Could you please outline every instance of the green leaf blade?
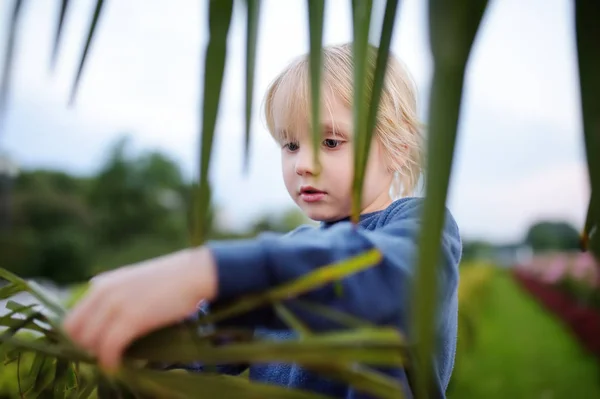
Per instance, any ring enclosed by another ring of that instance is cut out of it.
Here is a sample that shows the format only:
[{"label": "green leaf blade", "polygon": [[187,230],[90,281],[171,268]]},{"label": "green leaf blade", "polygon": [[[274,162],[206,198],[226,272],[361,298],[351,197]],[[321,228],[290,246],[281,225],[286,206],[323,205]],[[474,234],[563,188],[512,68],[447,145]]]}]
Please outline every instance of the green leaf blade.
[{"label": "green leaf blade", "polygon": [[460,2],[429,0],[429,26],[431,47],[434,58],[434,73],[430,99],[429,111],[430,117],[427,156],[426,197],[424,201],[422,227],[416,267],[416,280],[414,288],[413,336],[418,337],[414,359],[416,383],[415,389],[417,397],[430,397],[433,378],[432,359],[435,332],[436,296],[431,293],[438,293],[437,271],[439,263],[441,238],[446,215],[446,201],[453,160],[461,102],[465,69],[475,36],[487,5],[487,0],[476,0],[470,7],[466,7]]},{"label": "green leaf blade", "polygon": [[208,231],[208,215],[210,200],[209,168],[216,123],[220,102],[227,50],[227,40],[233,9],[233,0],[210,0],[209,5],[209,41],[205,52],[203,102],[200,159],[199,186],[197,190],[197,196],[194,205],[196,213],[196,223],[192,240],[193,247],[200,245],[205,241]]},{"label": "green leaf blade", "polygon": [[347,276],[377,265],[381,260],[381,254],[378,250],[373,249],[346,260],[319,268],[289,283],[284,284],[274,288],[264,293],[245,297],[224,308],[217,310],[211,314],[206,316],[200,320],[204,323],[213,323],[249,311],[266,304],[291,298],[331,282],[337,281]]},{"label": "green leaf blade", "polygon": [[[368,103],[366,126],[366,131],[362,134],[362,138],[356,149],[357,153],[355,165],[355,175],[353,191],[354,197],[353,203],[361,204],[361,196],[369,154],[375,129],[380,101],[384,85],[389,57],[391,41],[395,23],[398,0],[387,0],[379,47],[375,67],[373,74],[373,86],[370,95],[371,99]],[[355,208],[355,212],[361,211]],[[372,72],[367,70],[367,74]],[[361,116],[361,120],[365,116]]]},{"label": "green leaf blade", "polygon": [[[600,147],[600,101],[597,96],[600,89],[600,49],[598,45],[598,38],[600,34],[600,28],[597,23],[600,16],[600,3],[577,0],[575,4],[575,22],[581,104],[583,127],[583,136],[588,169],[589,179],[591,186],[591,195],[586,224],[584,231],[584,240],[588,237],[594,227],[600,228],[600,195],[596,194],[600,191]],[[600,262],[600,250],[597,237],[591,237],[590,250]],[[600,234],[596,230],[595,235]]]},{"label": "green leaf blade", "polygon": [[353,43],[354,87],[353,107],[354,137],[354,176],[352,190],[352,202],[351,219],[353,223],[358,223],[362,206],[362,186],[358,186],[360,175],[365,173],[362,165],[367,163],[369,140],[367,128],[367,109],[368,105],[367,96],[367,82],[370,76],[368,68],[368,41],[372,9],[372,0],[359,1],[352,0],[353,24]]},{"label": "green leaf blade", "polygon": [[153,340],[139,340],[127,349],[127,357],[140,360],[175,362],[180,363],[199,361],[206,365],[215,364],[235,364],[281,362],[290,362],[308,366],[362,363],[378,366],[398,366],[405,363],[405,340],[396,330],[381,328],[307,335],[300,340],[274,341],[267,339],[256,338],[249,342],[238,343],[236,342],[218,346],[214,346],[207,343],[199,343],[192,335],[185,339],[163,341]]},{"label": "green leaf blade", "polygon": [[320,162],[319,151],[322,138],[321,125],[321,79],[323,64],[323,52],[322,48],[323,44],[324,12],[325,1],[313,0],[308,0],[309,48],[309,65],[311,104],[311,121],[313,152],[313,159],[315,170],[321,169]]},{"label": "green leaf blade", "polygon": [[4,58],[4,64],[2,72],[2,78],[0,84],[0,123],[3,119],[6,110],[11,80],[14,51],[17,35],[17,31],[22,13],[23,0],[14,0],[14,4],[8,30],[8,40],[6,48],[6,52]]},{"label": "green leaf blade", "polygon": [[54,70],[56,63],[59,49],[60,41],[63,30],[64,22],[67,9],[69,4],[69,0],[62,0],[55,34],[51,56],[51,60],[50,65],[51,70]]},{"label": "green leaf blade", "polygon": [[250,142],[251,130],[251,125],[253,105],[254,83],[255,77],[256,57],[258,37],[258,31],[260,24],[261,0],[246,0],[247,8],[246,62],[246,77],[245,118],[245,131],[244,154],[244,170],[247,171],[249,167]]},{"label": "green leaf blade", "polygon": [[186,372],[161,372],[139,369],[127,369],[118,374],[118,378],[128,385],[135,386],[140,393],[150,393],[154,394],[161,393],[166,397],[179,398],[188,398],[197,396],[200,391],[203,396],[227,399],[235,399],[240,397],[296,399],[326,399],[323,395],[261,383],[251,382],[239,377],[225,376],[218,376],[198,374],[193,375]]},{"label": "green leaf blade", "polygon": [[96,4],[88,32],[85,45],[83,51],[81,55],[79,64],[77,72],[71,91],[69,103],[70,105],[74,104],[77,92],[79,86],[85,63],[88,57],[91,46],[98,23],[100,17],[103,9],[104,0],[97,0]]}]

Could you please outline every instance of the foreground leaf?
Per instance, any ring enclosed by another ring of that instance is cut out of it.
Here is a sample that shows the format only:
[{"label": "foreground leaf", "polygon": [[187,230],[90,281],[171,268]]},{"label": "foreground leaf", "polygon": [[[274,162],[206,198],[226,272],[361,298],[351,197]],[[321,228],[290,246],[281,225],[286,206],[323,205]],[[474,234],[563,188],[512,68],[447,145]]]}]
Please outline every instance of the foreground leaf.
[{"label": "foreground leaf", "polygon": [[2,121],[7,105],[8,96],[11,79],[12,66],[18,26],[22,12],[23,0],[14,0],[14,5],[8,29],[8,40],[6,46],[6,52],[4,58],[4,63],[0,85],[0,121]]},{"label": "foreground leaf", "polygon": [[197,361],[207,364],[227,364],[276,362],[290,362],[306,365],[318,365],[352,363],[358,362],[372,365],[391,366],[398,366],[404,363],[403,351],[405,347],[404,338],[394,329],[365,329],[306,336],[300,341],[295,340],[277,341],[258,339],[243,343],[230,343],[220,346],[214,346],[191,335],[186,338],[181,336],[174,340],[166,335],[149,335],[133,343],[126,352],[127,358],[157,362],[187,363]]},{"label": "foreground leaf", "polygon": [[201,391],[203,397],[211,398],[236,399],[240,397],[247,398],[315,399],[327,398],[327,396],[260,383],[254,382],[238,377],[197,374],[194,375],[186,372],[161,372],[139,369],[125,369],[118,373],[117,378],[141,393],[147,393],[172,398],[188,398],[197,397]]},{"label": "foreground leaf", "polygon": [[[329,364],[325,366],[311,365],[308,366],[310,370],[320,373],[320,375],[334,379],[350,385],[357,390],[363,392],[382,398],[403,398],[402,386],[394,379],[383,374],[364,368],[359,368],[357,364]],[[284,306],[280,304],[275,305],[278,316],[291,328],[298,332],[302,338],[313,334],[293,313]]]},{"label": "foreground leaf", "polygon": [[210,200],[209,171],[214,134],[220,101],[227,49],[227,37],[230,25],[233,6],[233,0],[209,0],[209,39],[205,55],[202,121],[200,160],[199,184],[193,204],[195,215],[195,223],[191,246],[198,246],[203,243],[208,232],[208,219]]},{"label": "foreground leaf", "polygon": [[[579,75],[584,139],[589,176],[592,194],[600,192],[600,142],[600,100],[598,96],[600,89],[600,48],[597,41],[600,36],[600,27],[598,23],[600,16],[600,2],[576,0],[575,5],[575,20]],[[592,195],[589,207],[588,218],[592,220],[586,223],[590,230],[586,230],[589,235],[592,225],[600,226],[600,195]],[[600,260],[600,249],[594,245],[590,248],[598,260]]]},{"label": "foreground leaf", "polygon": [[321,109],[321,90],[322,56],[324,13],[325,1],[318,1],[308,0],[308,16],[309,38],[309,58],[311,105],[312,134],[313,152],[313,160],[316,171],[320,169],[319,151],[322,138],[320,113]]},{"label": "foreground leaf", "polygon": [[66,12],[69,4],[69,0],[62,0],[59,15],[57,26],[55,34],[54,40],[51,57],[51,61],[50,65],[52,71],[55,66],[59,48],[60,40],[62,33]]},{"label": "foreground leaf", "polygon": [[104,0],[97,0],[96,4],[90,25],[87,37],[85,46],[81,56],[75,80],[72,87],[71,92],[69,103],[70,105],[74,104],[75,99],[79,85],[85,63],[86,62],[91,45],[103,7]]},{"label": "foreground leaf", "polygon": [[378,264],[381,260],[381,254],[377,249],[372,249],[347,260],[319,268],[293,281],[274,288],[267,292],[242,298],[234,303],[202,318],[202,323],[212,323],[229,318],[254,309],[266,304],[291,298],[320,287],[334,281],[340,280],[350,275],[374,266]]},{"label": "foreground leaf", "polygon": [[261,0],[246,0],[247,8],[247,21],[246,44],[246,103],[245,111],[246,113],[244,161],[244,170],[248,171],[250,147],[250,134],[254,87],[254,81],[258,35],[258,31],[260,15]]},{"label": "foreground leaf", "polygon": [[[385,79],[389,57],[390,46],[395,23],[398,0],[387,0],[376,63],[374,72],[367,70],[368,75],[373,73],[373,86],[371,92],[369,93],[370,99],[368,107],[366,111],[366,129],[360,137],[360,143],[357,142],[357,156],[355,160],[355,177],[353,183],[353,192],[355,196],[353,200],[355,204],[360,204],[362,191],[373,134],[374,134],[380,101]],[[355,208],[355,212],[361,211]]]},{"label": "foreground leaf", "polygon": [[464,74],[474,39],[487,4],[487,0],[473,0],[467,5],[465,1],[429,0],[429,24],[430,40],[434,61],[434,73],[430,98],[429,113],[429,133],[427,151],[426,195],[423,212],[423,228],[421,234],[416,271],[416,282],[414,290],[413,335],[417,341],[415,357],[416,367],[416,396],[424,398],[435,396],[431,391],[433,378],[432,357],[434,347],[435,319],[438,298],[437,267],[439,263],[442,232],[446,216],[445,207],[453,160],[462,96]]},{"label": "foreground leaf", "polygon": [[0,268],[0,278],[7,280],[7,281],[20,289],[18,292],[27,292],[37,299],[43,305],[49,310],[62,317],[66,312],[65,308],[58,302],[52,298],[45,290],[36,283],[32,281],[28,282],[5,269]]},{"label": "foreground leaf", "polygon": [[368,40],[372,8],[372,0],[358,1],[360,0],[352,0],[353,24],[353,39],[354,81],[353,85],[354,91],[353,103],[354,145],[354,175],[352,193],[352,202],[351,219],[353,223],[358,223],[362,205],[362,186],[358,186],[360,175],[364,174],[364,166],[367,162],[368,155],[366,151],[369,146],[371,135],[367,128],[368,98],[368,79],[372,76],[372,72],[368,67]]}]

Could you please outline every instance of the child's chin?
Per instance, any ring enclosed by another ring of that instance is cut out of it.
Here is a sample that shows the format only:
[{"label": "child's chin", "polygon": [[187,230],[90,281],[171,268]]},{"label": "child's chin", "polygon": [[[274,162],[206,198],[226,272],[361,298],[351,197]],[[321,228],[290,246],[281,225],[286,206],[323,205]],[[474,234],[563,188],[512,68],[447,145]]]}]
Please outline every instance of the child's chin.
[{"label": "child's chin", "polygon": [[305,213],[307,217],[314,221],[321,222],[329,222],[334,221],[340,219],[338,215],[333,212],[320,211],[312,210],[306,210],[305,208]]}]

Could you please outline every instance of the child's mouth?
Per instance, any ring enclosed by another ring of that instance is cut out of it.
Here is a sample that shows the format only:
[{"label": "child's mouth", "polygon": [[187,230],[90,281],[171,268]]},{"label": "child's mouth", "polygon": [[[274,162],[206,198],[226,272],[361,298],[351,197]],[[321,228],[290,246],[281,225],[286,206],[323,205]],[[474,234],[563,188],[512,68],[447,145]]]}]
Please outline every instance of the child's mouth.
[{"label": "child's mouth", "polygon": [[316,202],[321,200],[325,197],[326,193],[326,192],[316,189],[312,187],[303,187],[300,191],[300,196],[303,201],[311,203],[312,202]]}]

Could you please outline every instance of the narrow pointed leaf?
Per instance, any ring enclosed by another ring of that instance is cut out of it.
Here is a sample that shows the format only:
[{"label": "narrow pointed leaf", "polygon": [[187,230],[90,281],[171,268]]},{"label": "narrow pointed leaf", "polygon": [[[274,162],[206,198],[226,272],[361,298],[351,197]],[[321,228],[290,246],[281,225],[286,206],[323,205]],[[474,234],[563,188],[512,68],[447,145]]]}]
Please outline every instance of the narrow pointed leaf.
[{"label": "narrow pointed leaf", "polygon": [[372,328],[376,326],[372,323],[331,307],[307,300],[299,300],[294,301],[294,305],[296,308],[303,309],[307,311],[339,324],[341,326],[352,328]]},{"label": "narrow pointed leaf", "polygon": [[45,357],[45,358],[40,367],[40,369],[35,378],[31,390],[30,397],[37,397],[44,391],[51,386],[53,382],[55,373],[55,365],[56,361],[49,357]]},{"label": "narrow pointed leaf", "polygon": [[335,281],[342,279],[350,275],[374,266],[380,262],[381,258],[381,254],[378,250],[372,249],[347,260],[319,268],[289,283],[284,284],[274,288],[267,292],[243,298],[241,298],[230,305],[201,318],[201,323],[212,323],[232,317],[257,308],[263,305],[277,301],[288,299]]},{"label": "narrow pointed leaf", "polygon": [[8,30],[8,41],[6,47],[6,52],[4,56],[4,64],[2,72],[2,79],[0,83],[0,121],[2,121],[6,110],[9,91],[11,80],[11,76],[14,52],[18,26],[22,12],[23,0],[14,0],[14,4]]},{"label": "narrow pointed leaf", "polygon": [[63,398],[65,397],[64,393],[67,388],[67,380],[69,368],[69,362],[66,360],[58,358],[56,362],[54,379],[52,383],[53,387],[54,394],[56,398],[62,397]]},{"label": "narrow pointed leaf", "polygon": [[28,282],[24,280],[5,269],[0,268],[0,278],[4,279],[15,285],[23,288],[23,290],[29,293],[42,303],[45,307],[59,316],[63,316],[66,312],[64,307],[50,296],[48,293],[35,282]]},{"label": "narrow pointed leaf", "polygon": [[16,370],[17,377],[17,381],[19,393],[21,397],[24,397],[21,380],[21,372],[20,368],[21,362],[21,356],[19,353],[17,360],[17,372]]},{"label": "narrow pointed leaf", "polygon": [[19,319],[10,317],[2,316],[0,319],[0,327],[9,328],[19,328],[19,330],[27,330],[37,332],[44,334],[52,335],[52,332],[38,325],[32,320],[24,324],[22,324],[23,319]]},{"label": "narrow pointed leaf", "polygon": [[[600,139],[600,100],[598,96],[600,89],[600,48],[597,43],[600,36],[600,27],[597,22],[600,17],[600,3],[596,2],[577,0],[575,4],[575,20],[581,102],[585,148],[592,194],[600,192]],[[588,217],[592,220],[588,223],[590,231],[592,225],[598,225],[600,221],[600,195],[592,195],[588,213]],[[590,249],[595,255],[600,261],[600,251],[592,245]]]},{"label": "narrow pointed leaf", "polygon": [[81,56],[75,80],[72,87],[71,92],[69,103],[71,106],[74,102],[80,82],[82,74],[89,52],[97,26],[101,13],[103,8],[104,0],[97,0],[96,4],[88,32],[86,43]]},{"label": "narrow pointed leaf", "polygon": [[[360,164],[355,165],[356,170],[353,191],[355,195],[354,203],[360,204],[362,188],[364,184],[365,174],[366,169],[376,123],[381,94],[383,89],[389,56],[391,40],[393,33],[398,2],[400,0],[387,0],[376,63],[374,72],[372,92],[370,93],[371,99],[369,102],[367,118],[367,126],[366,130],[361,137],[360,146],[356,150],[362,153],[356,158]],[[354,209],[358,212],[361,209]],[[366,72],[371,74],[371,71]]]},{"label": "narrow pointed leaf", "polygon": [[247,171],[249,167],[250,141],[251,122],[252,118],[255,71],[258,36],[259,21],[260,17],[261,0],[246,0],[247,8],[247,23],[246,46],[246,95],[245,110],[246,114],[245,137],[244,164],[244,169]]},{"label": "narrow pointed leaf", "polygon": [[592,211],[592,207],[595,202],[594,194],[592,191],[590,198],[584,226],[580,241],[581,251],[586,251],[589,249],[589,245],[590,235],[596,223],[598,223],[595,216]]},{"label": "narrow pointed leaf", "polygon": [[88,355],[77,349],[60,344],[52,344],[45,342],[38,342],[27,339],[17,338],[8,334],[0,334],[0,344],[5,343],[12,347],[20,348],[24,351],[36,353],[41,353],[47,356],[56,358],[61,357],[73,361],[79,361],[87,363],[94,363],[94,360]]},{"label": "narrow pointed leaf", "polygon": [[232,343],[220,346],[215,346],[197,343],[192,339],[162,342],[146,340],[135,342],[127,351],[127,358],[142,360],[183,363],[197,361],[207,364],[231,364],[242,363],[291,362],[303,365],[320,365],[357,362],[374,365],[387,366],[398,366],[404,363],[403,350],[405,346],[404,340],[396,329],[381,329],[377,330],[347,331],[307,336],[301,341],[292,340],[278,341],[256,339],[249,343]]},{"label": "narrow pointed leaf", "polygon": [[178,398],[188,398],[195,397],[201,392],[203,397],[212,398],[235,399],[240,397],[295,399],[322,399],[327,397],[319,394],[306,392],[273,385],[255,382],[251,383],[247,380],[239,377],[223,376],[218,376],[172,372],[161,372],[139,369],[128,369],[120,372],[118,378],[128,385],[135,386],[141,393],[157,394],[161,397]]},{"label": "narrow pointed leaf", "polygon": [[192,246],[198,246],[205,241],[208,230],[208,215],[210,200],[209,171],[214,134],[220,102],[227,49],[227,39],[233,8],[233,0],[210,0],[209,5],[209,39],[205,55],[202,124],[200,162],[199,185],[194,203],[196,214],[196,223],[193,237]]},{"label": "narrow pointed leaf", "polygon": [[430,391],[433,379],[432,360],[434,346],[435,322],[438,295],[437,272],[440,257],[441,235],[446,216],[445,208],[454,152],[462,95],[464,75],[473,42],[487,4],[487,0],[474,0],[467,8],[462,1],[429,0],[429,27],[431,48],[434,60],[434,73],[430,98],[429,113],[427,157],[426,195],[423,212],[423,227],[419,243],[418,262],[416,266],[416,282],[414,291],[413,334],[417,343],[415,357],[416,397],[430,397],[435,394]]},{"label": "narrow pointed leaf", "polygon": [[314,163],[317,170],[321,168],[319,155],[320,143],[322,139],[320,109],[321,111],[321,85],[322,63],[323,28],[324,24],[324,12],[325,0],[308,0],[309,43],[310,47],[309,61],[310,73],[311,111],[313,152]]},{"label": "narrow pointed leaf", "polygon": [[[323,376],[335,379],[342,382],[350,385],[359,391],[367,393],[382,398],[393,398],[395,399],[403,397],[402,388],[398,382],[391,378],[381,373],[366,369],[360,369],[354,365],[350,366],[346,364],[341,363],[339,364],[329,364],[325,366],[314,366],[308,365],[309,369],[318,373]],[[276,303],[275,308],[278,315],[289,326],[300,333],[301,337],[313,334],[290,310],[280,303]],[[323,307],[328,309],[328,307],[322,305]]]},{"label": "narrow pointed leaf", "polygon": [[23,291],[24,287],[17,284],[8,284],[0,288],[0,299],[5,299],[9,298],[22,291]]},{"label": "narrow pointed leaf", "polygon": [[39,374],[44,363],[47,358],[44,354],[37,352],[39,353],[36,353],[33,361],[29,371],[29,376],[36,376]]},{"label": "narrow pointed leaf", "polygon": [[84,388],[80,390],[77,396],[77,399],[85,399],[89,398],[96,389],[96,381],[90,381]]},{"label": "narrow pointed leaf", "polygon": [[15,313],[20,313],[29,316],[35,313],[37,313],[32,309],[38,304],[32,304],[24,305],[18,302],[12,300],[8,300],[5,305],[6,309],[8,309],[14,312]]},{"label": "narrow pointed leaf", "polygon": [[369,140],[367,128],[368,99],[368,86],[367,82],[372,73],[369,67],[367,59],[369,50],[368,41],[370,27],[372,7],[372,0],[352,0],[353,26],[354,94],[353,100],[354,144],[354,175],[352,191],[352,204],[351,219],[353,223],[357,223],[360,216],[362,201],[362,187],[358,186],[358,177],[365,172],[361,170],[363,164],[367,161],[362,159],[369,155],[364,152]]},{"label": "narrow pointed leaf", "polygon": [[51,70],[54,70],[58,53],[61,35],[63,30],[65,16],[69,4],[69,0],[62,0],[54,39],[53,47],[51,57],[51,61],[50,66]]},{"label": "narrow pointed leaf", "polygon": [[276,313],[278,317],[286,323],[290,328],[294,330],[302,336],[311,334],[310,329],[289,310],[286,306],[279,302],[274,304],[274,308]]}]

